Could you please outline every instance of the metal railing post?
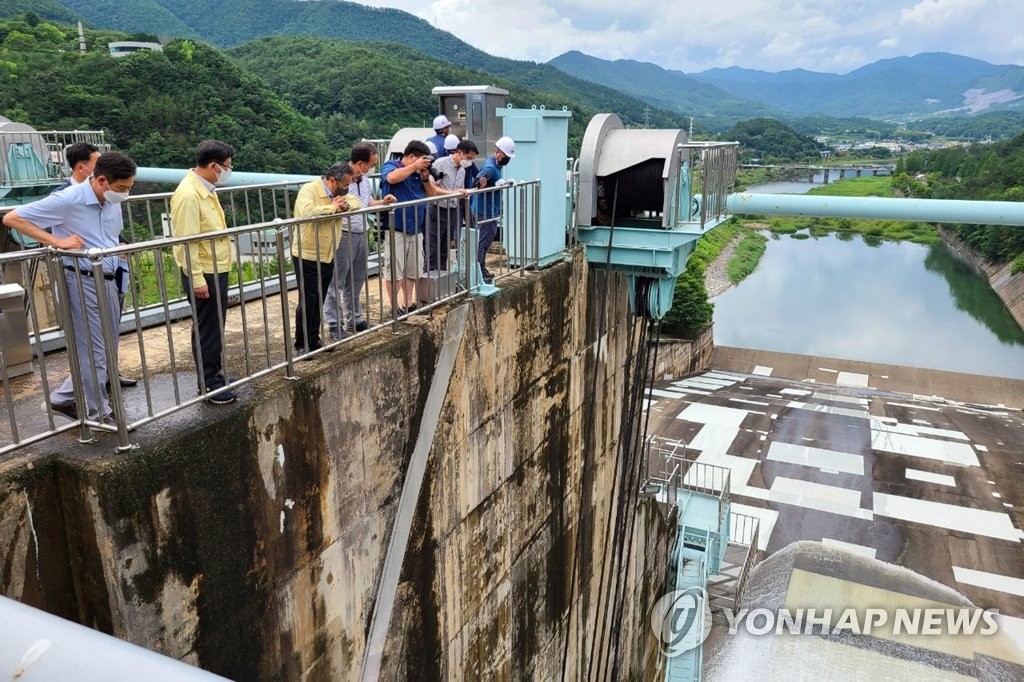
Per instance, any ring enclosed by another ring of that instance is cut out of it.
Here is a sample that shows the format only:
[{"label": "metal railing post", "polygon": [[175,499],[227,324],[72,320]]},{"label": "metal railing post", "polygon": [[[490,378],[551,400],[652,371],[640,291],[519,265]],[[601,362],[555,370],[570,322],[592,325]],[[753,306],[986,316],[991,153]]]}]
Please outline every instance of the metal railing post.
[{"label": "metal railing post", "polygon": [[[111,302],[106,299],[108,290],[101,261],[92,262],[92,271],[100,317],[100,324],[106,358],[106,372],[113,414],[117,428],[118,440],[117,451],[124,451],[132,448],[128,435],[123,399],[120,387],[117,351],[118,331],[111,328]],[[100,416],[103,416],[102,405],[99,405]]]},{"label": "metal railing post", "polygon": [[[80,424],[78,440],[81,444],[95,442],[95,437],[86,421],[88,410],[85,398],[80,359],[78,355],[77,342],[69,301],[70,293],[61,256],[51,250],[51,256],[47,259],[47,263],[51,281],[58,290],[59,299],[55,308],[65,335],[70,376],[74,392],[76,409]],[[51,401],[48,394],[45,399],[48,405]]]},{"label": "metal railing post", "polygon": [[[288,301],[287,275],[285,255],[284,236],[284,228],[279,225],[276,229],[275,236],[275,241],[278,263],[278,277],[280,290],[279,295],[282,314],[282,325],[284,337],[284,347],[286,362],[286,377],[290,379],[296,379],[294,368],[294,357],[290,327],[290,317]],[[275,223],[280,223],[281,219],[275,219]]]}]

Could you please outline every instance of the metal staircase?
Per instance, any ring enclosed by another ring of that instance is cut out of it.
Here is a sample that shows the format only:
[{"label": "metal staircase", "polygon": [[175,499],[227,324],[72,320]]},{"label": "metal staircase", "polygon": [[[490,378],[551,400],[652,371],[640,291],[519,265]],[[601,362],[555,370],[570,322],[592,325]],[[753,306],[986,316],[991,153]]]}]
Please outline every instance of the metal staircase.
[{"label": "metal staircase", "polygon": [[[677,520],[677,533],[670,552],[668,588],[675,591],[702,590],[713,610],[715,606],[733,608],[738,604],[750,570],[758,558],[758,518],[731,512],[730,469],[707,464],[685,457],[685,447],[675,442],[669,447],[659,447],[654,439],[648,439],[646,445],[649,469],[648,482],[652,490],[656,485],[658,499]],[[680,645],[674,647],[681,652],[666,659],[665,680],[673,682],[697,682],[702,679],[703,649],[703,629],[695,626],[687,631]]]}]

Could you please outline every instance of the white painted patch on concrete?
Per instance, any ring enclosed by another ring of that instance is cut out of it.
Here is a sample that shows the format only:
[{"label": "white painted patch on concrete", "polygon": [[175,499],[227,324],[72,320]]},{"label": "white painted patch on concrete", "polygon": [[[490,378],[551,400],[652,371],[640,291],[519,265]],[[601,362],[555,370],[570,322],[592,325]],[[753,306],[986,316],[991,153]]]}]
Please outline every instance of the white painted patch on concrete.
[{"label": "white painted patch on concrete", "polygon": [[937,412],[941,412],[940,408],[929,407],[918,404],[907,404],[895,402],[890,402],[889,405],[894,406],[908,408],[916,410],[923,410]]},{"label": "white painted patch on concrete", "polygon": [[952,487],[956,487],[956,481],[954,477],[950,476],[908,468],[906,471],[906,478],[908,479],[948,486]]},{"label": "white painted patch on concrete", "polygon": [[809,482],[780,476],[775,478],[769,491],[768,499],[772,501],[868,520],[873,518],[872,512],[859,507],[861,495],[860,491],[823,484]]},{"label": "white painted patch on concrete", "polygon": [[673,399],[680,399],[685,397],[685,392],[680,392],[657,389],[650,389],[648,395],[655,397]]},{"label": "white painted patch on concrete", "polygon": [[854,404],[866,407],[870,404],[867,399],[854,396],[827,393],[819,392],[815,392],[811,397],[815,399]]},{"label": "white painted patch on concrete", "polygon": [[986,446],[978,444],[975,444],[974,447],[977,451],[982,452],[988,452],[988,448]]},{"label": "white painted patch on concrete", "polygon": [[642,409],[645,411],[649,410],[653,407],[658,404],[658,401],[652,401],[648,399],[643,399],[642,404]]},{"label": "white painted patch on concrete", "polygon": [[792,401],[787,404],[789,408],[806,410],[820,413],[845,416],[856,418],[865,419],[869,419],[869,412],[865,409],[849,408],[837,407],[825,405],[800,402],[801,401]]},{"label": "white painted patch on concrete", "polygon": [[1008,514],[975,509],[954,505],[875,492],[873,496],[873,507],[876,514],[896,519],[942,528],[1016,542],[1020,541],[1020,531],[1014,527]]},{"label": "white painted patch on concrete", "polygon": [[996,498],[1001,498],[1001,494],[997,492],[991,492],[992,496]]},{"label": "white painted patch on concrete", "polygon": [[767,367],[758,365],[753,369],[752,374],[759,376],[771,376],[773,369],[772,367]]},{"label": "white painted patch on concrete", "polygon": [[849,543],[829,538],[823,538],[821,542],[825,545],[844,549],[851,552],[871,559],[875,559],[877,550],[874,548],[852,543]]},{"label": "white painted patch on concrete", "polygon": [[840,371],[839,370],[828,368],[819,367],[818,370],[820,371],[832,373],[837,373]]},{"label": "white painted patch on concrete", "polygon": [[295,501],[289,498],[285,500],[285,505],[288,510],[293,509],[295,505]]},{"label": "white painted patch on concrete", "polygon": [[954,430],[936,428],[911,424],[900,423],[895,420],[890,420],[885,418],[871,417],[871,428],[877,430],[916,436],[927,436],[945,438],[966,441],[971,440],[962,432]]},{"label": "white painted patch on concrete", "polygon": [[859,475],[864,475],[864,461],[862,456],[854,454],[819,448],[773,441],[770,445],[767,457],[770,460],[811,467],[824,471],[840,472]]},{"label": "white painted patch on concrete", "polygon": [[970,585],[1014,595],[1024,598],[1024,579],[986,572],[957,566],[953,566],[954,577],[958,583]]},{"label": "white painted patch on concrete", "polygon": [[738,430],[748,414],[748,410],[698,403],[688,405],[676,418],[698,423],[726,426]]},{"label": "white painted patch on concrete", "polygon": [[738,403],[749,404],[766,407],[771,405],[769,404],[771,403],[758,401],[739,398],[729,398],[729,401]]},{"label": "white painted patch on concrete", "polygon": [[868,375],[864,374],[849,372],[839,372],[837,376],[836,386],[843,386],[863,388],[868,388]]},{"label": "white painted patch on concrete", "polygon": [[283,509],[280,513],[280,533],[283,534],[285,530],[285,512]]},{"label": "white painted patch on concrete", "polygon": [[279,444],[277,450],[277,462],[283,469],[285,461],[285,454],[283,444]]},{"label": "white painted patch on concrete", "polygon": [[712,373],[706,373],[692,378],[702,381],[717,384],[723,387],[731,386],[737,383],[736,378],[726,378],[715,375]]},{"label": "white painted patch on concrete", "polygon": [[811,395],[812,392],[808,390],[803,390],[797,389],[788,388],[780,390],[780,393],[784,395],[791,395],[800,396]]},{"label": "white painted patch on concrete", "polygon": [[873,429],[871,431],[871,447],[876,450],[909,456],[918,457],[963,466],[979,466],[980,464],[973,449],[967,443],[957,443]]}]

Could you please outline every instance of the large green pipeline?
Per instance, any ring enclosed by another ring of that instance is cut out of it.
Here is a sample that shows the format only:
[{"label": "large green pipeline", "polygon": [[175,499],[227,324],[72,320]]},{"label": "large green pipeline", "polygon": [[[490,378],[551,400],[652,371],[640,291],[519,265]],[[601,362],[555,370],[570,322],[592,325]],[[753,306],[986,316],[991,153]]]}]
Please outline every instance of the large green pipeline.
[{"label": "large green pipeline", "polygon": [[727,213],[735,214],[834,217],[970,224],[1024,226],[1024,202],[884,198],[870,197],[842,197],[818,195],[736,193],[728,196],[726,202]]},{"label": "large green pipeline", "polygon": [[[312,180],[320,176],[314,175],[233,171],[230,179],[226,186],[265,184],[289,181],[300,183]],[[137,182],[163,183],[177,185],[187,173],[187,169],[175,169],[144,167],[138,167],[135,178]]]}]

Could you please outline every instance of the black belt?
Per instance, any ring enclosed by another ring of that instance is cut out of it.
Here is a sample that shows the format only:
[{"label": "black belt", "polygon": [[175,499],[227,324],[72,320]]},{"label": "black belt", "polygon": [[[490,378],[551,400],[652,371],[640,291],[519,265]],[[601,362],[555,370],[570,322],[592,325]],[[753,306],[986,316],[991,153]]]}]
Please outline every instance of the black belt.
[{"label": "black belt", "polygon": [[[64,266],[66,270],[79,273],[84,276],[89,277],[93,277],[93,272],[89,270],[75,268],[74,266],[65,265],[67,266]],[[103,280],[111,281],[115,279],[115,274],[103,273]]]}]

